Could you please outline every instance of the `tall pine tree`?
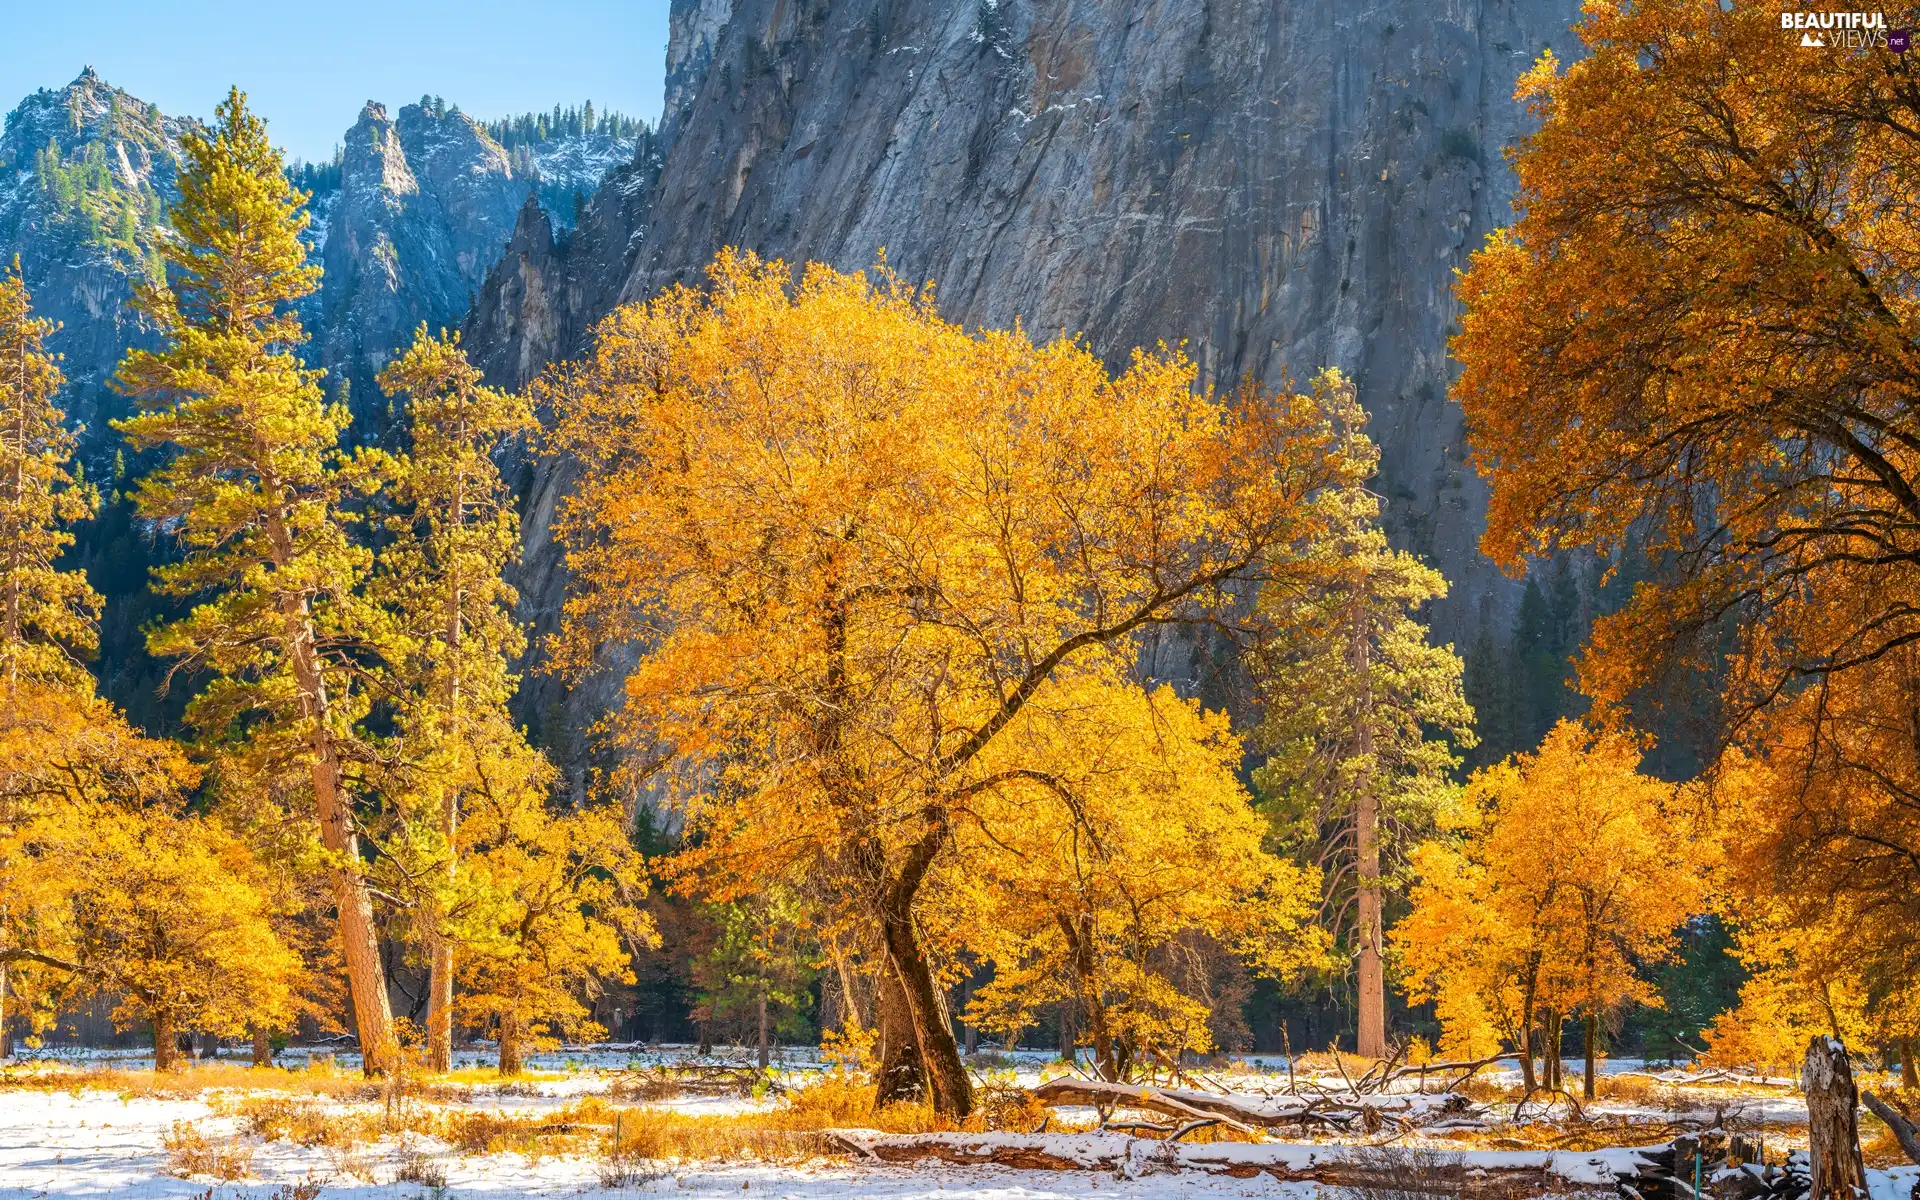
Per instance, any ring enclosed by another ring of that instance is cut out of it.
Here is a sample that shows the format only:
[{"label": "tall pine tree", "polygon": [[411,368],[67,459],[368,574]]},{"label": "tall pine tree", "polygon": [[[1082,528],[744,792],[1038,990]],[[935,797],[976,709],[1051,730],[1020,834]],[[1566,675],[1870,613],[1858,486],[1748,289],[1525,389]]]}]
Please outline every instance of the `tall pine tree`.
[{"label": "tall pine tree", "polygon": [[306,338],[292,304],[315,289],[320,272],[306,262],[304,195],[290,186],[262,123],[236,88],[218,108],[215,127],[183,138],[186,165],[170,216],[175,236],[162,244],[168,281],[139,290],[135,303],[166,339],[160,351],[132,350],[121,365],[117,383],[142,403],[142,413],[117,425],[136,448],[168,447],[172,459],[142,482],[136,497],[141,514],[177,528],[185,559],[157,571],[162,590],[198,601],[187,616],[153,630],[149,648],[214,674],[215,682],[190,705],[189,717],[207,736],[244,740],[265,756],[305,771],[329,866],[354,1014],[367,1070],[380,1070],[392,1044],[390,1007],[344,762],[352,754],[357,719],[364,713],[362,674],[351,657],[370,626],[357,594],[369,568],[369,555],[349,542],[340,509],[348,484],[337,450],[348,412],[323,401],[317,372],[302,367],[294,351]]},{"label": "tall pine tree", "polygon": [[1384,907],[1397,856],[1417,834],[1432,827],[1434,815],[1451,793],[1450,772],[1459,764],[1451,746],[1472,747],[1474,714],[1462,690],[1462,663],[1451,646],[1432,646],[1417,611],[1429,600],[1445,595],[1445,578],[1407,553],[1390,549],[1378,524],[1378,500],[1360,487],[1347,489],[1345,522],[1309,551],[1311,585],[1296,589],[1269,588],[1261,600],[1262,627],[1272,631],[1249,659],[1266,709],[1254,741],[1270,753],[1255,780],[1282,845],[1323,870],[1323,922],[1355,960],[1359,1053],[1385,1058]]},{"label": "tall pine tree", "polygon": [[401,698],[399,794],[406,798],[417,834],[407,842],[424,851],[433,869],[416,875],[444,884],[427,892],[416,910],[430,950],[429,1064],[442,1073],[450,1069],[455,942],[446,926],[457,884],[461,798],[472,791],[540,785],[552,772],[526,742],[506,711],[516,680],[508,665],[525,650],[525,634],[511,615],[517,596],[501,575],[519,548],[519,525],[510,495],[491,456],[503,440],[536,427],[527,399],[485,387],[453,336],[431,336],[423,324],[408,352],[385,367],[378,380],[390,397],[408,396],[413,450],[393,473],[398,507],[377,588],[401,635],[395,665]]}]

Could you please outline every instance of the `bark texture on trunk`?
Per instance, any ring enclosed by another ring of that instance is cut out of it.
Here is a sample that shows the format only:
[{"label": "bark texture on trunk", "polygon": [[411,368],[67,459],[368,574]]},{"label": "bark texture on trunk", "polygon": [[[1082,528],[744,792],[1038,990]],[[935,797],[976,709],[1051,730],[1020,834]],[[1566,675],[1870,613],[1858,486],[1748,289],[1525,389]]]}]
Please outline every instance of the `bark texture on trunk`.
[{"label": "bark texture on trunk", "polygon": [[432,1073],[443,1074],[451,1072],[453,977],[453,945],[443,934],[434,937],[431,955],[429,1007],[427,1018],[427,1034],[428,1068]]},{"label": "bark texture on trunk", "polygon": [[253,1066],[260,1067],[271,1066],[273,1056],[271,1034],[266,1027],[255,1024],[251,1030],[251,1062]]},{"label": "bark texture on trunk", "polygon": [[884,960],[876,982],[876,1011],[880,1040],[880,1072],[876,1096],[876,1108],[892,1103],[920,1101],[926,1093],[924,1068],[905,994],[893,969]]},{"label": "bark texture on trunk", "polygon": [[9,1022],[10,1010],[8,1006],[9,990],[9,981],[8,964],[0,963],[0,1061],[11,1059],[13,1055],[11,1027]]},{"label": "bark texture on trunk", "polygon": [[[1357,1051],[1363,1058],[1384,1059],[1387,1055],[1384,985],[1382,908],[1378,801],[1369,776],[1363,773],[1356,782],[1354,817],[1354,843],[1357,862],[1357,900],[1359,953],[1357,971],[1358,1030]],[[1364,595],[1356,605],[1352,643],[1352,667],[1361,686],[1355,717],[1355,754],[1363,759],[1372,755],[1369,620]]]},{"label": "bark texture on trunk", "polygon": [[970,1114],[972,1106],[971,1087],[952,1030],[946,1021],[929,966],[913,932],[909,916],[889,913],[882,923],[887,953],[906,999],[914,1039],[918,1044],[928,1087],[929,1099],[936,1113],[961,1119]]},{"label": "bark texture on trunk", "polygon": [[1523,1078],[1523,1086],[1530,1094],[1538,1085],[1535,1066],[1535,1034],[1534,991],[1530,984],[1524,991],[1520,1016],[1519,1041],[1519,1057]]},{"label": "bark texture on trunk", "polygon": [[151,1020],[154,1040],[156,1072],[166,1072],[176,1069],[178,1062],[177,1030],[173,1014],[169,1011],[159,1011],[154,1013]]},{"label": "bark texture on trunk", "polygon": [[[1920,1065],[1915,1062],[1916,1044],[1915,1039],[1902,1039],[1899,1045],[1901,1067],[1902,1089],[1909,1092],[1920,1091]],[[4,983],[4,976],[0,974],[0,983]],[[4,988],[0,988],[1,995]]]},{"label": "bark texture on trunk", "polygon": [[522,1049],[517,1021],[509,1016],[501,1016],[499,1027],[498,1071],[503,1076],[516,1076],[523,1071]]},{"label": "bark texture on trunk", "polygon": [[1822,1035],[1810,1040],[1801,1079],[1809,1111],[1810,1200],[1854,1200],[1865,1195],[1864,1167],[1858,1138],[1857,1093],[1846,1050],[1840,1040]]}]

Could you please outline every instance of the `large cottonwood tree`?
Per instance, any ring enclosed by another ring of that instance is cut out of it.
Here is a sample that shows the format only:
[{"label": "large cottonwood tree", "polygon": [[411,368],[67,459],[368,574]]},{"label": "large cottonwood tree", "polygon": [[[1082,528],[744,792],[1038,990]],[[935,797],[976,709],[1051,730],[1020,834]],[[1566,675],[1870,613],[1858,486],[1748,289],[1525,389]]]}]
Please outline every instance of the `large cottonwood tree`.
[{"label": "large cottonwood tree", "polygon": [[1285,556],[1323,531],[1322,494],[1357,483],[1365,465],[1351,393],[1215,395],[1196,386],[1194,366],[1177,352],[1142,353],[1118,376],[1069,338],[1038,347],[1022,331],[970,333],[939,318],[931,296],[882,271],[848,275],[812,265],[796,285],[787,266],[725,253],[704,290],[679,289],[609,317],[586,361],[545,382],[559,424],[551,449],[578,462],[582,478],[560,519],[576,584],[567,605],[563,665],[584,669],[610,643],[639,647],[619,721],[639,769],[681,799],[696,837],[690,861],[720,896],[758,890],[771,879],[830,873],[882,935],[884,984],[896,982],[936,1110],[964,1115],[972,1096],[920,928],[922,888],[964,824],[982,820],[986,795],[1052,785],[1021,726],[1045,719],[1067,676],[1109,665],[1131,671],[1140,634],[1162,625],[1222,620]]},{"label": "large cottonwood tree", "polygon": [[[1515,570],[1529,554],[1588,546],[1605,558],[1642,545],[1655,570],[1622,611],[1598,620],[1580,680],[1604,706],[1655,694],[1648,686],[1676,665],[1722,680],[1726,740],[1771,761],[1772,794],[1744,793],[1745,868],[1749,912],[1787,891],[1800,912],[1886,912],[1911,925],[1920,888],[1920,841],[1912,820],[1911,652],[1920,639],[1920,103],[1914,57],[1879,48],[1802,50],[1774,7],[1654,0],[1590,6],[1580,29],[1588,54],[1566,69],[1547,58],[1521,82],[1542,123],[1517,151],[1519,221],[1476,256],[1459,289],[1467,307],[1453,348],[1464,366],[1453,393],[1465,407],[1475,459],[1492,486],[1485,550]],[[1884,976],[1906,969],[1895,955],[1871,967]]]}]

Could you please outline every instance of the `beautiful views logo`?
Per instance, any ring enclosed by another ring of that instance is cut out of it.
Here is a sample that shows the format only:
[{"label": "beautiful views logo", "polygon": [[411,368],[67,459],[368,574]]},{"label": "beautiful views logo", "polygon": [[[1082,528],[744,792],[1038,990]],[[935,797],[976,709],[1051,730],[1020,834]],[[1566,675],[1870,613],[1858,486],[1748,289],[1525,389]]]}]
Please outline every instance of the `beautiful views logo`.
[{"label": "beautiful views logo", "polygon": [[[1802,11],[1781,13],[1781,29],[1800,32],[1799,45],[1804,48],[1843,48],[1848,49],[1889,48],[1889,34],[1884,14],[1880,12],[1817,12]],[[1904,51],[1906,38],[1902,35],[1899,49]],[[1904,36],[1907,31],[1896,31]]]}]

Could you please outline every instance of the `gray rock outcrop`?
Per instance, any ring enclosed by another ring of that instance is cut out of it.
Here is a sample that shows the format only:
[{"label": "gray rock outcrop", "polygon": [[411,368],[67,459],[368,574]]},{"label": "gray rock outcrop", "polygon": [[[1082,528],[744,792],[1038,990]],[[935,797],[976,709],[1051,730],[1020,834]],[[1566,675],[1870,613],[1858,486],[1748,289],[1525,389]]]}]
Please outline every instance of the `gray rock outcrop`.
[{"label": "gray rock outcrop", "polygon": [[[649,183],[638,169],[607,186],[648,192],[594,200],[605,229],[546,248],[526,225],[470,319],[471,341],[498,383],[522,384],[542,362],[580,352],[595,318],[614,302],[643,300],[674,281],[690,281],[723,245],[853,269],[886,259],[907,278],[935,280],[944,313],[966,323],[1079,334],[1117,366],[1134,346],[1182,342],[1215,384],[1250,374],[1272,386],[1332,364],[1354,377],[1384,455],[1379,481],[1392,537],[1443,569],[1454,590],[1431,614],[1439,637],[1465,645],[1489,622],[1504,634],[1518,593],[1477,551],[1486,494],[1466,460],[1461,413],[1447,398],[1453,273],[1509,214],[1514,182],[1501,154],[1529,125],[1513,84],[1544,48],[1573,58],[1578,0],[1385,0],[1349,5],[1233,0],[674,0],[659,162]],[[563,583],[541,522],[561,481],[544,477],[533,490],[524,596],[536,616],[554,612]]]}]

